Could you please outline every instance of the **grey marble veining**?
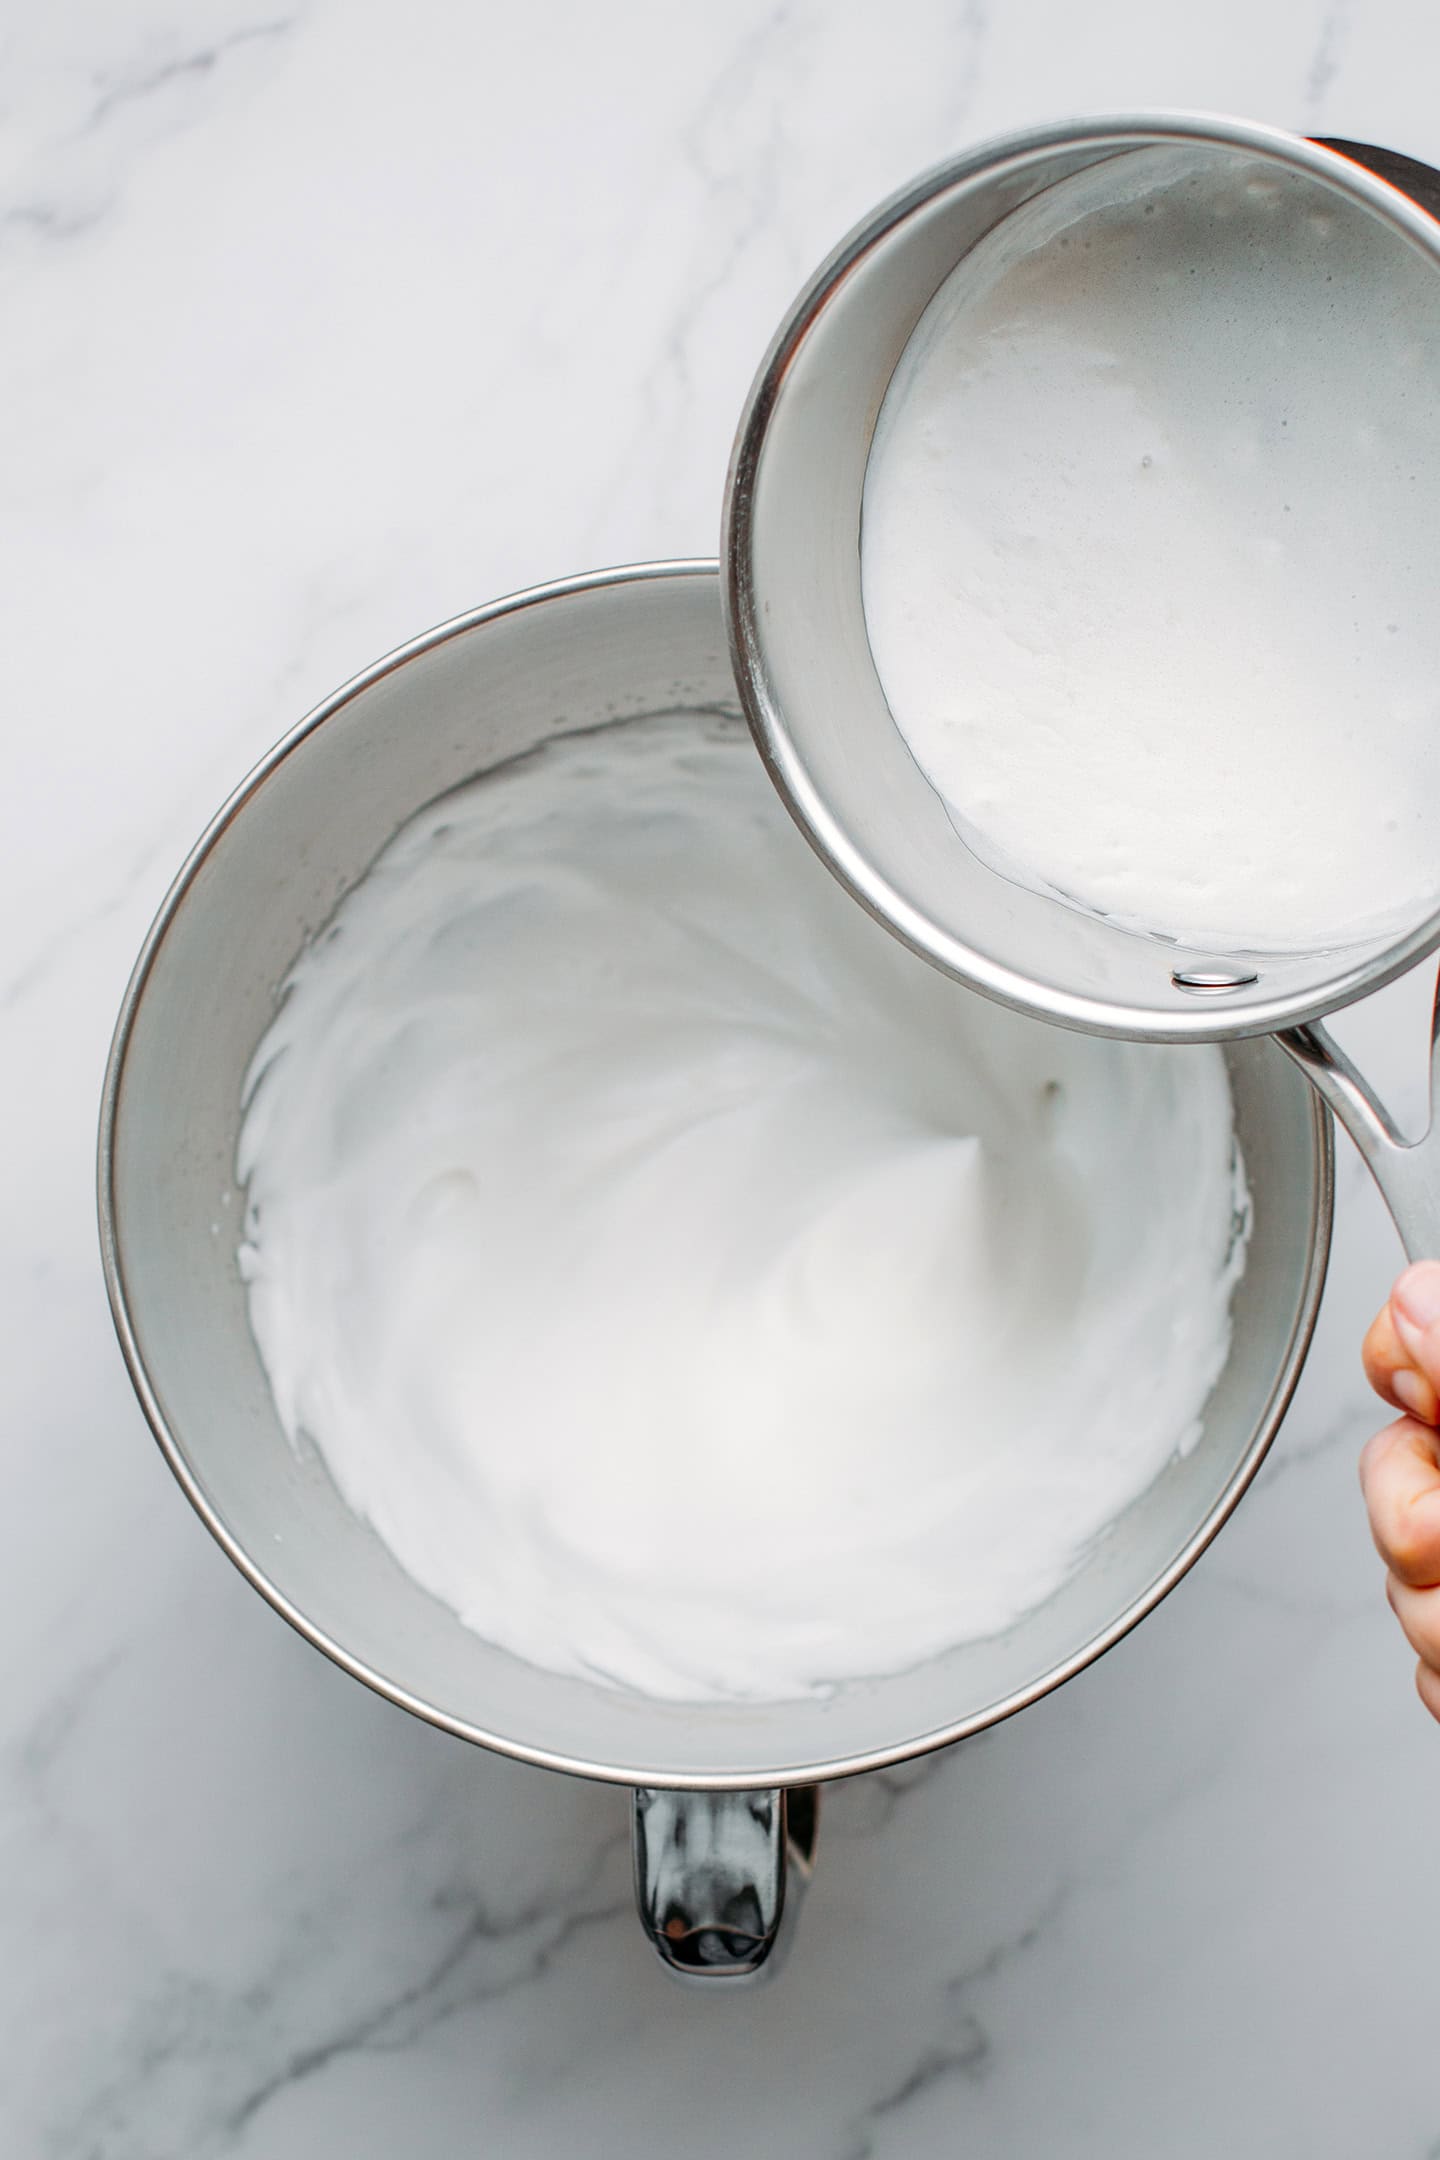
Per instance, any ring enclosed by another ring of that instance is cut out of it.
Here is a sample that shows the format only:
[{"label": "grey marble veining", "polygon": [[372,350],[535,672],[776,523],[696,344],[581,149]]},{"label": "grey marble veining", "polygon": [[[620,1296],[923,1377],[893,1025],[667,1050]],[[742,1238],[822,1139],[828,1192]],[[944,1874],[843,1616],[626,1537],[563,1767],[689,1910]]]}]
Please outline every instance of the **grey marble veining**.
[{"label": "grey marble veining", "polygon": [[[1440,2145],[1431,1953],[1440,1907],[1427,1833],[1440,1793],[1440,1738],[1418,1711],[1359,1509],[1353,1458],[1372,1422],[1355,1348],[1398,1257],[1379,1205],[1346,1155],[1331,1285],[1300,1396],[1261,1480],[1210,1555],[1141,1630],[1055,1698],[949,1755],[827,1795],[819,1867],[790,1961],[774,1986],[708,2000],[666,1981],[633,1924],[621,1796],[482,1756],[410,1721],[330,1669],[256,1600],[193,1521],[148,1439],[112,1342],[94,1248],[91,1147],[101,1065],[128,966],[169,877],[215,804],[284,727],[358,665],[445,614],[525,582],[610,561],[713,550],[729,432],[774,321],[816,260],[877,197],[968,139],[1057,113],[1144,104],[1219,108],[1378,140],[1440,163],[1440,16],[1417,0],[1161,8],[1136,0],[970,0],[465,11],[452,1],[77,1],[7,22],[0,134],[0,552],[8,780],[0,871],[5,1176],[0,1544],[0,2149],[19,2160],[436,2160],[456,2153],[886,2160],[974,2151],[1002,2160],[1434,2160]],[[1353,1022],[1399,1094],[1416,1092],[1423,1029],[1414,993]]]}]

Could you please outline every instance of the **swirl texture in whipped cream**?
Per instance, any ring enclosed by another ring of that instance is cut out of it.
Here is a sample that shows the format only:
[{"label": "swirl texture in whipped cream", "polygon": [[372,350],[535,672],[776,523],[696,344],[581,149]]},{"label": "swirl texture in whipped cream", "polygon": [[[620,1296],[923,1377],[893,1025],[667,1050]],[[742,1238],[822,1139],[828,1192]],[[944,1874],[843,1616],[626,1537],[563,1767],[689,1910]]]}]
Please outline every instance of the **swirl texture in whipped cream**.
[{"label": "swirl texture in whipped cream", "polygon": [[485,1638],[537,1665],[669,1699],[789,1700],[912,1666],[958,1641],[1001,1632],[1065,1581],[1106,1527],[1193,1439],[1228,1346],[1230,1292],[1243,1264],[1246,1202],[1222,1054],[1095,1040],[1046,1028],[964,992],[895,943],[836,885],[789,823],[741,726],[721,716],[678,713],[558,741],[436,802],[405,825],[301,958],[251,1068],[239,1151],[251,1320],[285,1430],[314,1440],[343,1494],[415,1578]]}]

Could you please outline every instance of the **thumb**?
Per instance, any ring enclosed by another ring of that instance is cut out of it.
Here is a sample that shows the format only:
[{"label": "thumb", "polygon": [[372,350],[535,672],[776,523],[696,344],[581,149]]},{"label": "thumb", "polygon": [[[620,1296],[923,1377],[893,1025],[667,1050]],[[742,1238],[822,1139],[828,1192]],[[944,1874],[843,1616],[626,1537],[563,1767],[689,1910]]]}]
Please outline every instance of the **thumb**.
[{"label": "thumb", "polygon": [[1423,1261],[1408,1267],[1396,1281],[1390,1296],[1390,1310],[1398,1345],[1407,1364],[1440,1395],[1440,1261]]},{"label": "thumb", "polygon": [[1399,1278],[1366,1335],[1361,1356],[1369,1382],[1386,1403],[1424,1423],[1440,1426],[1440,1262],[1423,1262],[1410,1267]]}]

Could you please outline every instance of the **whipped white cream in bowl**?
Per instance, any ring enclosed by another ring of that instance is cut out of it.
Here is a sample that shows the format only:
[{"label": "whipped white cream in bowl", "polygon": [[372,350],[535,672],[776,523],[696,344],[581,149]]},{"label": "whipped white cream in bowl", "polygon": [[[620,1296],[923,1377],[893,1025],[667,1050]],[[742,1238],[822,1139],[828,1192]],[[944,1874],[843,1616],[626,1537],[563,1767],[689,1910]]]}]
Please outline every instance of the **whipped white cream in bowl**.
[{"label": "whipped white cream in bowl", "polygon": [[1302,1077],[1271,1042],[1176,1048],[1087,1040],[993,1008],[925,966],[852,905],[784,817],[737,711],[714,564],[605,572],[484,608],[387,657],[302,723],[227,803],[181,873],[135,969],[106,1078],[100,1169],[103,1255],[120,1339],[155,1435],[200,1515],[257,1589],[345,1670],[448,1731],[539,1764],[636,1788],[637,1890],[651,1939],[682,1970],[740,1974],[763,1961],[814,1830],[808,1787],[960,1739],[1029,1704],[1101,1653],[1164,1596],[1235,1506],[1279,1424],[1313,1327],[1330,1235],[1329,1129]]}]

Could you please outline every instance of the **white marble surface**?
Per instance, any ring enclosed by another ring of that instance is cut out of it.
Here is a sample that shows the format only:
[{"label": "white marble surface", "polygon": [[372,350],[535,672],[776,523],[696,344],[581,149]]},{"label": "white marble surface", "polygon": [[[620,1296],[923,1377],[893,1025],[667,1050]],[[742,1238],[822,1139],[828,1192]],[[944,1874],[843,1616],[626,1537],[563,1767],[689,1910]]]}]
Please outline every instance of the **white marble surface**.
[{"label": "white marble surface", "polygon": [[[174,867],[215,802],[279,732],[344,675],[422,625],[526,581],[626,558],[712,551],[727,440],[752,366],[791,291],[851,220],[909,173],[983,133],[1068,111],[1183,103],[1373,138],[1440,162],[1440,15],[1428,0],[1221,0],[1183,11],[1151,0],[729,0],[703,9],[632,0],[502,10],[450,0],[59,0],[0,22],[0,657],[7,745],[0,994],[4,1014],[3,1495],[0,1517],[0,2151],[13,2160],[308,2160],[666,2151],[849,2160],[975,2151],[1000,2160],[1422,2160],[1440,2153],[1440,2062],[1435,2041],[1440,1737],[1418,1710],[1359,1512],[1353,1458],[1371,1421],[1355,1350],[1397,1251],[1348,1153],[1332,1284],[1304,1388],[1258,1490],[1178,1594],[1100,1667],[1007,1727],[909,1775],[858,1782],[828,1800],[821,1866],[789,1967],[771,1989],[707,2000],[667,1983],[631,1921],[620,1796],[480,1756],[370,1697],[287,1632],[202,1534],[149,1441],[112,1341],[94,1248],[91,1145],[102,1058],[129,963]],[[1362,1023],[1383,1065],[1415,1076],[1420,1022],[1412,994]]]}]

